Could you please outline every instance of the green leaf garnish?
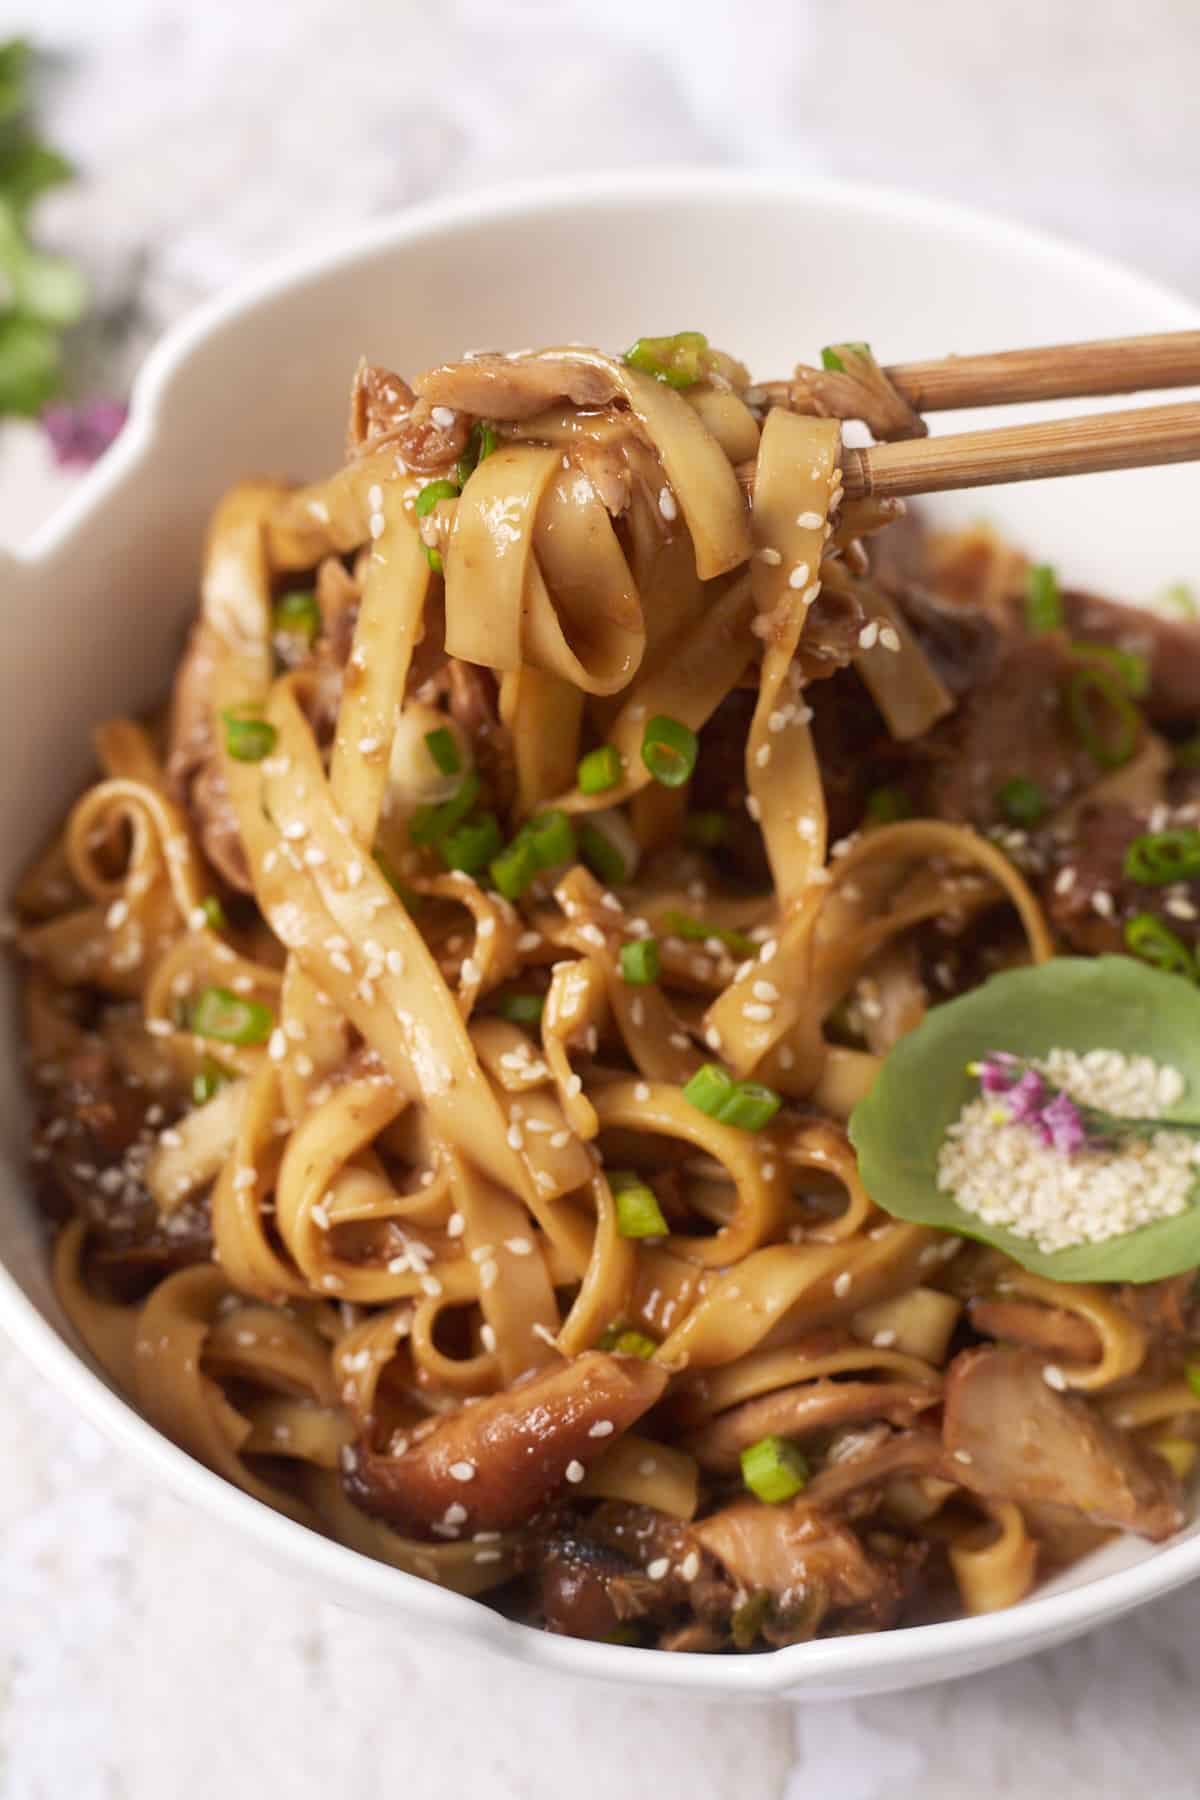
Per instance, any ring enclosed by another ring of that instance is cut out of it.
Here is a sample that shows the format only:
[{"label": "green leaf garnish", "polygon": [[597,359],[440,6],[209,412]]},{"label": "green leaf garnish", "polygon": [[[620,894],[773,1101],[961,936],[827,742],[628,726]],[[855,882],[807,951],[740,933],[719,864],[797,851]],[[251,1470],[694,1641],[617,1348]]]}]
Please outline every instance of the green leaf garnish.
[{"label": "green leaf garnish", "polygon": [[967,1066],[998,1046],[1025,1060],[1045,1057],[1054,1048],[1116,1050],[1178,1068],[1186,1084],[1180,1102],[1161,1108],[1162,1120],[1200,1125],[1200,994],[1192,984],[1122,956],[1058,958],[1040,966],[996,975],[972,993],[938,1006],[888,1054],[871,1092],[855,1109],[848,1125],[863,1182],[875,1203],[893,1216],[994,1245],[1023,1267],[1051,1279],[1072,1282],[1153,1281],[1200,1265],[1200,1189],[1193,1185],[1191,1204],[1184,1212],[1103,1242],[1043,1253],[1033,1242],[965,1211],[937,1185],[937,1160],[947,1130],[978,1090]]}]

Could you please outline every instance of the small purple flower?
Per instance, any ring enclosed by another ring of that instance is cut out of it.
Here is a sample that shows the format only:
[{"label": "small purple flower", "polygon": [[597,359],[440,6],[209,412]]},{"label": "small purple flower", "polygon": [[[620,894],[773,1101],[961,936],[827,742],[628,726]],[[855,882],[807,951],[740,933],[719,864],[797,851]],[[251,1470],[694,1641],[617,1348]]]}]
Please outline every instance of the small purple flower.
[{"label": "small purple flower", "polygon": [[1060,1092],[1041,1110],[1040,1123],[1046,1135],[1042,1140],[1050,1144],[1057,1151],[1070,1156],[1086,1146],[1087,1134],[1078,1107],[1065,1092]]},{"label": "small purple flower", "polygon": [[61,466],[78,465],[86,466],[94,463],[113,441],[126,423],[129,410],[119,402],[104,398],[97,398],[76,406],[61,404],[46,407],[42,414],[42,423],[49,439],[56,462]]},{"label": "small purple flower", "polygon": [[1008,1052],[989,1052],[976,1066],[981,1086],[986,1093],[1007,1093],[1014,1084],[1014,1072],[1018,1065],[1018,1059]]},{"label": "small purple flower", "polygon": [[1009,1117],[1012,1122],[1034,1123],[1039,1119],[1046,1100],[1045,1084],[1036,1070],[1028,1069],[1008,1090],[1006,1096]]}]

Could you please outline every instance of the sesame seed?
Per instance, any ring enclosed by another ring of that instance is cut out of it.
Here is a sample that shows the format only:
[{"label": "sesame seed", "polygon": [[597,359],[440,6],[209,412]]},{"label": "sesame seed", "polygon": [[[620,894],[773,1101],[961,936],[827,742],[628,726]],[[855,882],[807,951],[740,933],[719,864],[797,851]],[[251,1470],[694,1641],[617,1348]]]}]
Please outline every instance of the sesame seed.
[{"label": "sesame seed", "polygon": [[796,523],[800,528],[808,530],[819,529],[824,522],[823,516],[817,511],[807,510],[799,513],[796,517]]},{"label": "sesame seed", "polygon": [[788,584],[790,588],[798,590],[803,589],[808,582],[810,574],[810,567],[807,562],[796,563],[789,573]]},{"label": "sesame seed", "polygon": [[431,410],[430,416],[433,423],[441,429],[446,430],[451,429],[455,426],[457,416],[455,410],[442,405],[436,405]]},{"label": "sesame seed", "polygon": [[586,1471],[582,1462],[577,1459],[572,1459],[566,1466],[565,1475],[568,1482],[576,1484],[584,1479]]},{"label": "sesame seed", "polygon": [[833,1284],[833,1291],[836,1297],[841,1298],[845,1297],[850,1291],[852,1283],[852,1274],[848,1271],[842,1271],[836,1278]]},{"label": "sesame seed", "polygon": [[676,500],[669,487],[663,486],[660,491],[658,499],[659,511],[666,520],[671,521],[676,519],[678,510]]},{"label": "sesame seed", "polygon": [[644,1082],[637,1082],[634,1088],[634,1099],[640,1103],[645,1103],[649,1101],[651,1096],[651,1091],[649,1085]]},{"label": "sesame seed", "polygon": [[1056,1391],[1065,1391],[1068,1385],[1066,1376],[1060,1367],[1054,1364],[1047,1364],[1043,1370],[1043,1378],[1047,1385]]},{"label": "sesame seed", "polygon": [[652,1580],[658,1581],[666,1577],[670,1569],[670,1563],[668,1557],[659,1557],[650,1562],[646,1568],[646,1574]]},{"label": "sesame seed", "polygon": [[615,1427],[612,1420],[597,1420],[589,1429],[589,1437],[595,1439],[603,1438],[613,1434]]},{"label": "sesame seed", "polygon": [[456,1482],[467,1483],[474,1479],[477,1472],[475,1464],[467,1460],[460,1460],[449,1465],[448,1473]]},{"label": "sesame seed", "polygon": [[964,1448],[958,1448],[953,1453],[954,1460],[964,1465],[970,1465],[973,1460],[971,1453]]},{"label": "sesame seed", "polygon": [[875,645],[879,637],[880,628],[877,620],[870,620],[860,630],[858,640],[861,649],[870,649]]},{"label": "sesame seed", "polygon": [[897,1335],[896,1329],[886,1328],[878,1331],[873,1335],[871,1341],[873,1346],[882,1349],[889,1348],[896,1343]]},{"label": "sesame seed", "polygon": [[776,549],[768,546],[760,548],[756,555],[765,564],[769,566],[779,566],[782,562],[782,554]]}]

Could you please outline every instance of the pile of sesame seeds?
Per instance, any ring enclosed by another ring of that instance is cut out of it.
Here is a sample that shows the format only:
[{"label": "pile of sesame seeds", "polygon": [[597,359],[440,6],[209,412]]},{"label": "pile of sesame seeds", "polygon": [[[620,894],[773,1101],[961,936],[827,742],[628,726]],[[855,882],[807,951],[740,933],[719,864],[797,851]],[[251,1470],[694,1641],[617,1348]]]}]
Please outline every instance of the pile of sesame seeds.
[{"label": "pile of sesame seeds", "polygon": [[[1047,1253],[1105,1241],[1184,1211],[1189,1205],[1200,1162],[1200,1144],[1184,1133],[1165,1131],[1067,1155],[1044,1144],[1028,1125],[1008,1122],[993,1095],[972,1098],[948,1130],[938,1157],[938,1185],[965,1211],[991,1225],[1006,1228]],[[1056,1048],[1032,1065],[1073,1099],[1123,1117],[1147,1117],[1179,1102],[1186,1089],[1179,1070],[1144,1056],[1127,1057],[1115,1049],[1094,1049],[1083,1054]]]}]

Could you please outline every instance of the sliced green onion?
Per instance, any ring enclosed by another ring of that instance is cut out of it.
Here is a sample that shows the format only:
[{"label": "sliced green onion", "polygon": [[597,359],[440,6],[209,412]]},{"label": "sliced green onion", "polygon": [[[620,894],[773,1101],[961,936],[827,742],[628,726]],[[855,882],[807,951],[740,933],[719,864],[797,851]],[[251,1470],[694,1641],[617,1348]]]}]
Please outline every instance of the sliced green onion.
[{"label": "sliced green onion", "polygon": [[637,1356],[644,1360],[651,1360],[658,1348],[658,1344],[646,1334],[614,1324],[604,1332],[598,1342],[597,1347],[603,1350]]},{"label": "sliced green onion", "polygon": [[447,868],[475,875],[482,871],[497,855],[504,843],[500,826],[495,814],[490,812],[463,823],[438,839],[437,848]]},{"label": "sliced green onion", "polygon": [[193,1104],[199,1106],[206,1105],[229,1079],[225,1071],[213,1062],[206,1060],[201,1069],[194,1075],[191,1088]]},{"label": "sliced green onion", "polygon": [[746,1487],[760,1499],[771,1504],[780,1504],[792,1498],[806,1486],[809,1478],[808,1463],[796,1445],[783,1437],[770,1434],[741,1451],[741,1471]]},{"label": "sliced green onion", "polygon": [[1081,658],[1098,663],[1111,670],[1129,696],[1134,699],[1144,698],[1149,689],[1150,679],[1149,661],[1146,657],[1113,646],[1077,640],[1072,646],[1073,653]]},{"label": "sliced green onion", "polygon": [[459,488],[454,482],[443,478],[428,483],[417,494],[414,504],[414,512],[419,519],[429,515],[441,500],[458,498]]},{"label": "sliced green onion", "polygon": [[227,929],[228,922],[220,899],[215,895],[209,895],[201,903],[201,909],[208,927],[215,931],[221,931]]},{"label": "sliced green onion", "polygon": [[752,1132],[762,1130],[781,1108],[781,1097],[768,1087],[753,1081],[736,1081],[718,1064],[709,1063],[702,1066],[682,1089],[683,1097],[705,1114],[724,1124]]},{"label": "sliced green onion", "polygon": [[540,869],[551,869],[575,860],[577,853],[575,834],[570,818],[565,812],[556,809],[536,816],[527,822],[520,835],[531,844]]},{"label": "sliced green onion", "polygon": [[1166,972],[1180,974],[1194,980],[1197,975],[1196,963],[1191,953],[1179,937],[1152,913],[1144,912],[1136,915],[1127,922],[1124,931],[1125,944],[1132,954]]},{"label": "sliced green onion", "polygon": [[620,850],[602,830],[589,820],[584,820],[579,827],[579,845],[584,862],[600,880],[610,887],[618,886],[626,880],[628,871],[626,861]]},{"label": "sliced green onion", "polygon": [[751,938],[736,929],[719,927],[694,916],[672,910],[662,916],[661,923],[665,932],[691,942],[718,941],[738,957],[755,956],[757,947]]},{"label": "sliced green onion", "polygon": [[1200,872],[1200,830],[1179,828],[1144,834],[1132,840],[1125,851],[1124,874],[1137,883],[1145,885],[1165,885],[1177,881],[1194,879]]},{"label": "sliced green onion", "polygon": [[[1118,682],[1107,672],[1092,668],[1080,671],[1071,677],[1067,691],[1067,705],[1073,727],[1079,740],[1097,764],[1105,768],[1118,768],[1129,761],[1136,745],[1140,721],[1138,712]],[[1104,736],[1092,714],[1095,701],[1102,702],[1112,722],[1112,727]]]},{"label": "sliced green onion", "polygon": [[906,792],[897,786],[883,785],[872,790],[867,797],[866,816],[869,821],[876,824],[887,824],[896,822],[912,817],[913,806]]},{"label": "sliced green onion", "polygon": [[608,1174],[609,1185],[615,1199],[619,1234],[628,1238],[639,1238],[667,1236],[669,1229],[654,1190],[631,1171],[614,1171]]},{"label": "sliced green onion", "polygon": [[1027,572],[1025,590],[1025,620],[1028,631],[1035,635],[1041,635],[1061,628],[1063,621],[1062,605],[1055,569],[1047,564],[1031,566]]},{"label": "sliced green onion", "polygon": [[732,1077],[717,1064],[709,1063],[704,1065],[694,1074],[683,1088],[683,1097],[691,1104],[710,1117],[718,1118],[721,1108],[734,1094],[735,1084]]},{"label": "sliced green onion", "polygon": [[1036,825],[1048,811],[1049,803],[1044,790],[1037,782],[1025,777],[1014,777],[1002,785],[997,791],[995,798],[997,808],[1008,822],[1015,826],[1026,827]]},{"label": "sliced green onion", "polygon": [[434,573],[440,575],[444,575],[444,565],[440,550],[422,543],[422,548],[429,566]]},{"label": "sliced green onion", "polygon": [[687,815],[684,824],[684,836],[687,843],[696,848],[713,849],[725,842],[728,834],[728,821],[725,815],[716,811],[697,811]]},{"label": "sliced green onion", "polygon": [[641,751],[644,765],[655,780],[670,788],[682,786],[692,775],[698,755],[698,737],[687,725],[671,717],[659,715],[646,722]]},{"label": "sliced green onion", "polygon": [[447,727],[440,727],[425,734],[424,740],[432,760],[440,773],[444,775],[451,775],[459,773],[462,767],[462,760],[457,741],[452,731]]},{"label": "sliced green onion", "polygon": [[242,1046],[252,1046],[266,1042],[274,1027],[273,1014],[267,1006],[240,996],[226,988],[213,986],[204,988],[196,995],[187,1012],[187,1029],[196,1036]]},{"label": "sliced green onion", "polygon": [[681,389],[689,387],[705,377],[712,363],[706,335],[695,331],[684,331],[669,336],[640,338],[625,352],[622,360],[629,366],[651,376],[671,387]]},{"label": "sliced green onion", "polygon": [[518,837],[491,862],[489,871],[496,889],[509,901],[516,901],[525,893],[539,872],[539,865],[533,845],[529,840]]},{"label": "sliced green onion", "polygon": [[273,608],[273,629],[279,633],[302,637],[310,646],[320,634],[322,622],[320,610],[314,593],[310,590],[294,590],[283,594]]},{"label": "sliced green onion", "polygon": [[735,1649],[742,1652],[751,1651],[770,1612],[770,1594],[764,1587],[755,1590],[730,1613],[730,1634]]},{"label": "sliced green onion", "polygon": [[1187,1384],[1193,1394],[1200,1396],[1200,1363],[1193,1362],[1185,1365],[1184,1373]]},{"label": "sliced green onion", "polygon": [[660,957],[658,944],[652,936],[625,943],[621,948],[619,959],[621,973],[624,981],[630,985],[648,985],[657,981],[660,971]]},{"label": "sliced green onion", "polygon": [[478,464],[492,454],[498,446],[497,434],[491,425],[476,421],[470,433],[466,450],[456,463],[455,472],[458,488],[463,488]]},{"label": "sliced green onion", "polygon": [[545,1008],[545,999],[541,994],[521,993],[502,997],[498,1005],[498,1010],[501,1017],[510,1022],[522,1025],[535,1025],[540,1023]]},{"label": "sliced green onion", "polygon": [[623,768],[621,755],[615,746],[607,744],[588,753],[579,761],[577,769],[577,781],[580,791],[587,796],[605,791],[619,784],[622,777]]},{"label": "sliced green onion", "polygon": [[476,769],[472,768],[467,771],[459,788],[451,798],[438,805],[424,804],[415,810],[409,823],[409,838],[413,844],[431,844],[452,830],[466,818],[473,808],[481,791],[480,778]]},{"label": "sliced green onion", "polygon": [[277,734],[275,727],[262,717],[251,702],[244,707],[223,709],[221,715],[225,728],[226,750],[233,759],[243,762],[259,762],[270,754],[276,744]]},{"label": "sliced green onion", "polygon": [[768,1087],[752,1081],[739,1081],[734,1086],[733,1092],[721,1106],[716,1116],[719,1122],[750,1132],[758,1132],[766,1126],[779,1110],[782,1103],[780,1096]]},{"label": "sliced green onion", "polygon": [[861,341],[848,341],[837,345],[826,346],[821,349],[821,363],[824,370],[834,372],[846,372],[846,367],[842,352],[847,352],[868,358],[871,354],[869,342]]}]

